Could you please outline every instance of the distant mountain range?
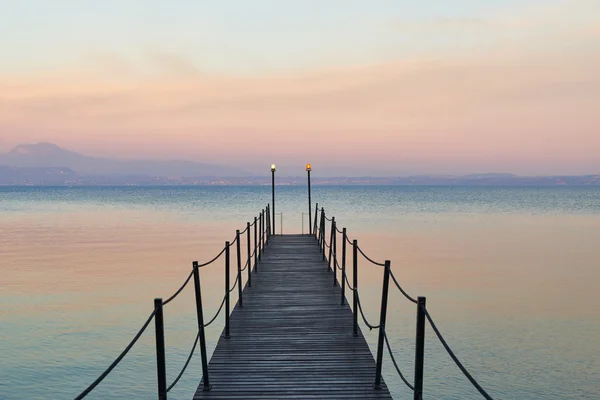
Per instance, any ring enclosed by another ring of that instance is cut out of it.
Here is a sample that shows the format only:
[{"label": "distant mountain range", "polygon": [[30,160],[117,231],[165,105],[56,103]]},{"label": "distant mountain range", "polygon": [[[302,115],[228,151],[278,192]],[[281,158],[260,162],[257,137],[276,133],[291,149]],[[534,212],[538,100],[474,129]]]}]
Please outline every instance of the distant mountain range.
[{"label": "distant mountain range", "polygon": [[[0,185],[165,185],[270,185],[270,176],[251,177],[247,172],[231,167],[185,161],[127,161],[87,156],[70,151],[50,143],[18,145],[6,154],[0,154]],[[555,186],[560,185],[579,186],[600,185],[600,175],[572,176],[548,176],[526,177],[500,173],[488,173],[460,176],[442,175],[438,176],[424,175],[401,177],[341,177],[325,178],[313,177],[312,184],[347,185],[413,185],[458,186]],[[277,185],[305,185],[306,177],[278,177]]]},{"label": "distant mountain range", "polygon": [[175,177],[189,176],[208,177],[227,177],[247,175],[244,171],[226,166],[208,164],[186,161],[160,161],[140,160],[124,161],[120,160],[94,157],[84,155],[64,149],[52,143],[39,143],[18,145],[6,154],[0,154],[0,165],[27,168],[68,168],[83,176],[105,176],[118,177],[129,176],[150,177],[154,176]]}]

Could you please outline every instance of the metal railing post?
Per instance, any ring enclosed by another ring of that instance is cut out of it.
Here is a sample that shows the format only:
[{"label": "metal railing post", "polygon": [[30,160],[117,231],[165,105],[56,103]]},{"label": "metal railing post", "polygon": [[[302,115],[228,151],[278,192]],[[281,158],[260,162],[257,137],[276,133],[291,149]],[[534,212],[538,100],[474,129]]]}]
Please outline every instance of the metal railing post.
[{"label": "metal railing post", "polygon": [[318,207],[318,203],[316,203],[315,208],[314,224],[312,230],[311,234],[312,233],[314,234],[316,239],[318,239],[317,225]]},{"label": "metal railing post", "polygon": [[326,249],[325,242],[325,211],[323,208],[321,216],[321,232],[322,252],[322,258],[324,262],[326,260],[326,256],[325,249]]},{"label": "metal railing post", "polygon": [[[331,225],[331,229],[329,245],[329,247],[328,268],[331,268],[332,261],[333,247],[334,234],[335,226],[335,217],[332,217]],[[335,265],[333,265],[334,269],[334,274],[335,272]]]},{"label": "metal railing post", "polygon": [[261,213],[259,215],[259,227],[258,246],[258,250],[257,248],[258,255],[258,259],[260,262],[261,258],[262,242],[263,224],[263,215],[262,210]]},{"label": "metal railing post", "polygon": [[160,400],[167,400],[166,368],[165,354],[164,331],[163,306],[162,298],[154,298],[154,305],[156,312],[154,318],[155,322],[156,357],[157,363],[158,398]]},{"label": "metal railing post", "polygon": [[257,272],[258,266],[258,257],[257,252],[258,254],[257,229],[258,229],[257,225],[257,218],[255,215],[254,220],[254,268],[255,272]]},{"label": "metal railing post", "polygon": [[237,270],[238,298],[240,308],[243,308],[242,287],[242,283],[241,260],[241,254],[240,233],[239,228],[236,232],[236,240],[237,262]]},{"label": "metal railing post", "polygon": [[230,284],[230,243],[228,240],[225,244],[226,251],[225,249],[225,337],[228,338],[230,337],[230,329],[229,325],[230,313],[230,292],[229,288]]},{"label": "metal railing post", "polygon": [[335,218],[332,218],[332,233],[333,233],[332,237],[333,259],[333,287],[337,286],[337,232],[337,228],[335,220]]},{"label": "metal railing post", "polygon": [[358,283],[358,254],[357,250],[358,246],[357,244],[357,240],[353,240],[353,332],[354,336],[358,336],[358,312],[359,312],[357,303],[358,303],[357,291]]},{"label": "metal railing post", "polygon": [[377,353],[376,366],[376,373],[374,385],[374,389],[381,389],[381,376],[383,357],[386,320],[387,308],[388,294],[390,270],[390,261],[386,259],[383,281],[379,328],[379,332]]},{"label": "metal railing post", "polygon": [[247,276],[248,286],[251,287],[252,286],[251,281],[251,269],[252,265],[251,252],[251,241],[250,226],[250,222],[247,222],[247,229],[246,227],[247,235],[247,266],[246,266],[248,273],[247,271],[248,278]]},{"label": "metal railing post", "polygon": [[266,245],[268,245],[271,234],[270,219],[270,207],[267,203],[266,210]]},{"label": "metal railing post", "polygon": [[341,305],[343,306],[345,303],[345,294],[346,272],[346,247],[347,237],[346,228],[343,228],[342,239],[342,263],[341,296]]},{"label": "metal railing post", "polygon": [[426,297],[418,297],[417,302],[416,340],[415,357],[414,389],[414,400],[422,400],[424,367],[424,355],[425,333],[425,317]]},{"label": "metal railing post", "polygon": [[207,391],[211,389],[211,386],[209,382],[208,367],[208,361],[206,349],[206,342],[204,328],[203,311],[200,280],[199,274],[198,261],[193,261],[193,268],[195,292],[198,324],[201,357],[202,359],[202,371],[203,391]]}]

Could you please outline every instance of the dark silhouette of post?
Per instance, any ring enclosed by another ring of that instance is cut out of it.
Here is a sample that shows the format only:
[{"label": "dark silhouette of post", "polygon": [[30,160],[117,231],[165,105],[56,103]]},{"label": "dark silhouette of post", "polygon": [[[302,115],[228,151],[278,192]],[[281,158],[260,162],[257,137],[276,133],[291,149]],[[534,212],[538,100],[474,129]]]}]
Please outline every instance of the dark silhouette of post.
[{"label": "dark silhouette of post", "polygon": [[384,346],[384,342],[387,308],[388,294],[390,270],[390,261],[386,260],[383,280],[381,305],[380,314],[379,330],[377,354],[376,365],[376,373],[374,387],[376,389],[381,389],[381,376]]},{"label": "dark silhouette of post", "polygon": [[353,335],[358,337],[358,305],[357,307],[358,299],[357,295],[358,277],[358,257],[357,250],[358,246],[357,244],[357,240],[353,240]]},{"label": "dark silhouette of post", "polygon": [[230,284],[230,243],[228,240],[225,245],[225,300],[225,337],[228,338],[230,337],[230,329],[229,325],[230,315],[230,292],[229,288]]},{"label": "dark silhouette of post", "polygon": [[246,267],[248,271],[247,270],[248,279],[247,277],[248,287],[252,287],[251,280],[251,268],[252,264],[251,253],[251,239],[250,226],[250,222],[247,222],[247,229],[246,227],[247,235],[247,265]]},{"label": "dark silhouette of post", "polygon": [[417,306],[416,342],[415,355],[414,391],[414,400],[421,400],[422,396],[423,388],[424,355],[425,329],[425,317],[426,297],[418,297]]},{"label": "dark silhouette of post", "polygon": [[271,164],[272,180],[272,214],[273,212],[272,221],[272,232],[274,235],[276,230],[275,219],[275,174],[276,168],[275,164]]},{"label": "dark silhouette of post", "polygon": [[342,235],[342,263],[341,294],[341,305],[343,306],[345,303],[345,296],[346,274],[346,245],[347,235],[346,228],[343,228]]},{"label": "dark silhouette of post", "polygon": [[243,290],[242,285],[241,259],[240,231],[236,230],[236,240],[237,262],[237,274],[238,294],[239,304],[240,308],[243,308],[243,301],[242,294]]},{"label": "dark silhouette of post", "polygon": [[158,396],[159,400],[167,400],[166,368],[165,353],[164,332],[163,305],[162,298],[154,298],[154,306],[156,311],[154,319],[155,319],[155,334],[156,346],[157,368],[158,392]]},{"label": "dark silhouette of post", "polygon": [[203,391],[207,391],[211,389],[211,386],[209,382],[208,367],[208,361],[206,349],[206,342],[204,328],[203,312],[200,279],[199,274],[198,261],[193,261],[193,269],[195,290],[197,314],[201,355],[202,361],[203,387]]},{"label": "dark silhouette of post", "polygon": [[253,222],[254,228],[254,268],[255,272],[257,271],[258,259],[258,239],[257,230],[258,228],[257,217],[254,217],[254,224]]},{"label": "dark silhouette of post", "polygon": [[311,214],[312,210],[311,203],[311,181],[310,177],[311,171],[311,166],[310,164],[306,164],[306,169],[308,177],[308,214],[309,228],[312,221],[312,217]]},{"label": "dark silhouette of post", "polygon": [[318,207],[318,203],[316,203],[315,210],[314,225],[313,229],[311,233],[314,233],[316,239],[318,240],[317,223]]}]

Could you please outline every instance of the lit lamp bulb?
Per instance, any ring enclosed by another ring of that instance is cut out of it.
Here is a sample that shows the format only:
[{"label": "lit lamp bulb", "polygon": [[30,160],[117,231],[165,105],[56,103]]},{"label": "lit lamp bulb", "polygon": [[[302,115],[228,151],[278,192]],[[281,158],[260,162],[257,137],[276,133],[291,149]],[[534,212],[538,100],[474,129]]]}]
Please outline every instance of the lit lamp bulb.
[{"label": "lit lamp bulb", "polygon": [[306,171],[311,171],[311,164],[306,164]]},{"label": "lit lamp bulb", "polygon": [[276,170],[276,166],[277,165],[273,164],[271,166],[271,171],[275,172]]}]

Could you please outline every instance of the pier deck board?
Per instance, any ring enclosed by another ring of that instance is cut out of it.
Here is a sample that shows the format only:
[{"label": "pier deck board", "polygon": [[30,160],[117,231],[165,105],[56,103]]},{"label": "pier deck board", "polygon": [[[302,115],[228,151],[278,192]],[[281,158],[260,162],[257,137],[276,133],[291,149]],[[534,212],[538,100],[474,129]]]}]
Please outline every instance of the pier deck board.
[{"label": "pier deck board", "polygon": [[212,399],[392,399],[384,382],[380,390],[374,390],[375,361],[361,332],[355,338],[352,332],[353,320],[350,306],[340,306],[340,287],[333,287],[333,277],[322,258],[313,236],[303,235],[273,235],[258,265],[258,272],[252,275],[252,287],[246,287],[243,292],[243,309],[236,305],[230,317],[230,338],[221,337],[209,363],[209,378],[213,390],[203,391],[201,382],[194,396],[195,400]]}]

